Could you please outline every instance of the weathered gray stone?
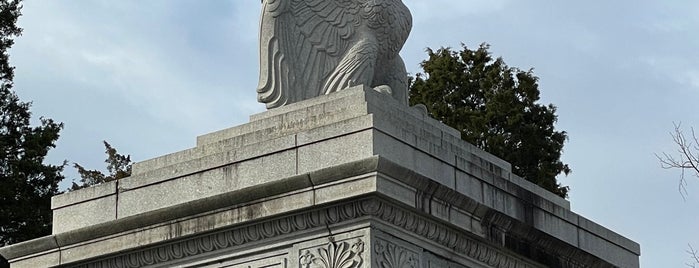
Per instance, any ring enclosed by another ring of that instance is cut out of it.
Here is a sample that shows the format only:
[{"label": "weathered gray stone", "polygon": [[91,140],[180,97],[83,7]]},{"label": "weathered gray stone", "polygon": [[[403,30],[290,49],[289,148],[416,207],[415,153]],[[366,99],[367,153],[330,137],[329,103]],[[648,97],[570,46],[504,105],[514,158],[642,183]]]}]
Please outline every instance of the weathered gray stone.
[{"label": "weathered gray stone", "polygon": [[[389,98],[386,98],[384,94],[364,88],[364,91],[366,95],[365,99],[368,104],[370,104],[370,113],[378,114],[380,110],[382,114],[387,114],[392,119],[401,119],[411,125],[417,125],[424,128],[421,130],[429,131],[435,133],[442,132],[449,136],[455,137],[460,139],[461,135],[459,131],[436,120],[419,110],[414,108],[409,108],[397,101]],[[354,90],[361,88],[357,86]]]},{"label": "weathered gray stone", "polygon": [[[570,211],[568,201],[547,192],[511,173],[509,164],[458,139],[447,127],[441,128],[418,112],[401,105],[389,97],[365,87],[357,87],[311,100],[288,105],[256,116],[248,126],[204,136],[195,148],[144,162],[132,177],[98,187],[78,191],[54,198],[53,205],[57,226],[54,235],[0,250],[13,264],[52,263],[58,255],[62,264],[72,267],[108,256],[104,261],[148,263],[141,256],[166,252],[166,257],[157,263],[161,267],[229,263],[235,267],[253,263],[298,267],[300,255],[292,250],[309,240],[341,238],[337,235],[364,229],[389,233],[396,240],[388,241],[405,249],[415,246],[417,251],[437,258],[434,263],[451,267],[531,267],[552,266],[575,267],[574,261],[596,267],[637,267],[639,248],[637,244]],[[331,242],[308,248],[314,250],[330,249]],[[367,246],[386,245],[368,239]],[[523,251],[519,244],[529,244],[531,251]],[[183,249],[192,250],[190,255],[177,251]],[[242,256],[260,256],[259,261]]]},{"label": "weathered gray stone", "polygon": [[641,253],[639,244],[636,243],[628,239],[613,231],[591,221],[580,215],[573,214],[577,217],[579,227],[584,230],[599,237],[603,237],[605,241],[606,240],[614,244],[619,245],[624,248],[638,255]]},{"label": "weathered gray stone", "polygon": [[119,188],[127,190],[145,186],[151,184],[155,184],[164,181],[193,174],[203,170],[207,170],[221,167],[232,164],[249,160],[263,156],[294,149],[296,145],[296,139],[295,134],[283,137],[272,139],[259,143],[251,144],[241,147],[231,147],[223,145],[217,150],[212,150],[206,154],[200,153],[197,157],[181,158],[177,161],[167,161],[169,165],[159,167],[151,166],[149,171],[141,171],[141,173],[121,180]]},{"label": "weathered gray stone", "polygon": [[53,218],[52,233],[61,233],[85,227],[115,220],[117,217],[117,195],[110,195],[100,198],[78,203],[58,209],[54,209]]},{"label": "weathered gray stone", "polygon": [[[640,263],[638,257],[640,253],[633,252],[626,248],[620,247],[613,244],[598,234],[594,234],[585,230],[578,229],[579,243],[579,248],[597,256],[602,259],[613,263],[618,267],[639,267]],[[633,248],[637,248],[636,244]]]},{"label": "weathered gray stone", "polygon": [[60,252],[57,250],[52,250],[54,251],[44,253],[39,255],[33,256],[30,258],[25,259],[10,263],[12,268],[27,268],[48,267],[52,267],[56,266],[60,264]]},{"label": "weathered gray stone", "polygon": [[305,173],[320,169],[363,159],[374,155],[372,146],[373,134],[371,130],[366,130],[353,133],[316,143],[306,145],[298,148],[298,170],[299,174]]},{"label": "weathered gray stone", "polygon": [[374,138],[375,154],[380,155],[394,162],[399,163],[425,176],[432,178],[442,184],[453,189],[455,185],[454,170],[453,166],[414,148],[379,131],[375,131]]},{"label": "weathered gray stone", "polygon": [[183,203],[232,191],[243,189],[275,180],[296,175],[297,170],[296,163],[297,156],[295,150],[290,150],[209,170],[156,184],[143,188],[128,189],[120,193],[118,204],[118,217],[123,218]]},{"label": "weathered gray stone", "polygon": [[377,179],[375,174],[366,174],[364,175],[355,177],[351,177],[344,180],[314,187],[314,205],[321,205],[361,196],[369,192],[376,192]]},{"label": "weathered gray stone", "polygon": [[54,196],[51,200],[51,208],[55,209],[71,205],[78,203],[101,198],[107,196],[116,194],[117,190],[117,182],[115,181],[104,183],[76,191],[70,191],[60,195]]},{"label": "weathered gray stone", "polygon": [[456,177],[456,181],[455,190],[460,193],[469,197],[481,203],[484,203],[484,197],[483,188],[484,188],[483,184],[484,182],[461,171],[457,170],[455,175]]},{"label": "weathered gray stone", "polygon": [[[261,138],[270,137],[277,137],[304,131],[368,114],[367,106],[365,100],[365,87],[360,86],[329,95],[319,97],[315,99],[293,104],[251,116],[251,122],[243,125],[207,134],[197,137],[197,146],[202,146],[233,138],[237,138],[252,133],[265,133]],[[280,114],[280,110],[285,112]]]},{"label": "weathered gray stone", "polygon": [[578,245],[578,226],[573,222],[568,222],[552,214],[551,214],[539,209],[535,208],[533,210],[533,227],[543,231],[550,235],[555,237],[572,245]]},{"label": "weathered gray stone", "polygon": [[[365,100],[366,91],[369,87],[362,85],[357,85],[341,91],[326,95],[322,95],[302,102],[291,103],[281,107],[256,114],[250,115],[250,122],[253,122],[265,120],[266,121],[274,117],[276,117],[298,110],[302,110],[314,106],[320,106],[329,109],[337,110],[338,109],[346,109],[347,107],[353,105],[344,105],[344,107],[339,105],[326,105],[335,101],[333,100],[348,98],[346,97],[364,102]],[[329,111],[323,111],[327,113]],[[235,127],[229,129],[235,129]]]},{"label": "weathered gray stone", "polygon": [[0,255],[7,259],[18,259],[30,255],[39,253],[39,255],[47,254],[49,255],[57,249],[59,245],[54,237],[50,236],[40,238],[15,244],[9,247],[0,248]]},{"label": "weathered gray stone", "polygon": [[[414,224],[405,225],[405,221],[417,223],[421,226],[428,223],[421,220],[413,219],[398,208],[388,208],[384,205],[373,205],[362,209],[346,207],[343,202],[376,193],[383,198],[401,203],[403,207],[414,207],[431,215],[436,222],[428,222],[431,225],[419,228],[428,228],[425,238],[438,239],[431,242],[445,247],[427,247],[430,251],[451,256],[448,245],[452,239],[467,239],[465,238],[448,238],[456,234],[433,236],[427,234],[444,232],[434,228],[446,228],[437,226],[439,221],[449,222],[454,226],[462,227],[460,231],[484,238],[487,234],[482,227],[481,218],[485,215],[492,215],[493,209],[482,211],[472,208],[466,204],[454,200],[456,192],[438,184],[423,184],[410,178],[410,171],[401,172],[398,166],[376,157],[371,157],[365,160],[338,166],[339,170],[333,172],[327,169],[314,172],[315,176],[335,176],[334,180],[316,180],[315,184],[306,184],[305,190],[292,190],[296,187],[289,187],[285,194],[263,198],[261,202],[249,202],[237,207],[212,213],[196,214],[177,221],[171,221],[148,228],[127,228],[122,233],[111,234],[107,232],[102,234],[112,238],[95,240],[86,235],[82,240],[58,238],[63,263],[76,263],[96,256],[101,252],[127,252],[148,244],[160,244],[171,239],[187,237],[211,231],[261,219],[266,219],[326,204],[339,204],[338,209],[314,215],[339,215],[328,218],[335,224],[340,224],[339,219],[361,211],[372,213],[382,211],[389,214],[377,214],[378,218],[388,222],[394,228],[405,228],[402,232],[413,232]],[[114,222],[117,226],[130,225],[127,221],[137,221],[139,217],[130,217]],[[327,230],[327,224],[312,216],[313,220],[307,223],[316,222],[323,227],[316,230]],[[632,259],[633,253],[620,249],[616,254],[624,254],[623,258]],[[381,175],[384,171],[393,174],[407,174],[407,177],[388,177]],[[419,202],[412,201],[421,192],[430,194]],[[608,247],[612,244],[595,241],[597,247]],[[490,254],[498,254],[494,246],[488,246]],[[462,265],[469,262],[462,262],[457,258],[450,258]],[[420,202],[428,206],[419,208]],[[183,211],[175,206],[172,210]],[[548,224],[560,229],[557,224]],[[338,174],[348,174],[344,178]],[[199,241],[190,245],[200,245]],[[551,233],[551,230],[544,230],[545,233]],[[436,189],[434,185],[445,190]],[[556,215],[548,215],[554,219]],[[284,192],[281,187],[278,192]],[[423,231],[417,231],[419,236]],[[542,215],[547,213],[542,210]]]},{"label": "weathered gray stone", "polygon": [[374,121],[372,115],[364,115],[366,116],[357,117],[343,121],[315,128],[310,130],[297,133],[296,137],[297,141],[297,146],[302,146],[318,142],[335,137],[344,135],[348,133],[358,132],[371,129],[374,125]]},{"label": "weathered gray stone", "polygon": [[377,174],[375,190],[376,192],[387,196],[391,196],[396,202],[402,203],[409,206],[414,206],[416,203],[417,190],[404,183],[399,180],[393,179],[386,175],[382,173],[381,174]]}]

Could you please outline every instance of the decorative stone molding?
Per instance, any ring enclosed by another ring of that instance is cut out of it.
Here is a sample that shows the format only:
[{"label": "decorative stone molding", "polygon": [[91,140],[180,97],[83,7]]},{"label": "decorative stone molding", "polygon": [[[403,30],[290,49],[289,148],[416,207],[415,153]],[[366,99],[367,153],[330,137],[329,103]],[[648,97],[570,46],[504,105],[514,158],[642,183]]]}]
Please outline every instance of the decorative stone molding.
[{"label": "decorative stone molding", "polygon": [[374,244],[373,243],[375,267],[384,268],[419,268],[419,254],[396,244],[380,238],[376,238]]},{"label": "decorative stone molding", "polygon": [[393,205],[387,202],[373,200],[369,202],[363,202],[362,205],[367,213],[385,222],[426,239],[430,240],[476,261],[484,263],[492,267],[501,268],[530,268],[538,267],[521,259],[506,253],[498,249],[490,243],[459,231],[453,228],[432,220],[408,210]]},{"label": "decorative stone molding", "polygon": [[319,247],[312,249],[306,249],[303,254],[299,257],[299,263],[301,268],[357,268],[362,267],[363,262],[362,255],[364,248],[364,242],[358,238],[353,244],[345,241],[339,242],[329,242],[324,246]]},{"label": "decorative stone molding", "polygon": [[[75,265],[64,265],[60,267],[100,268],[112,267],[127,268],[161,264],[219,250],[235,247],[249,243],[314,229],[361,218],[378,220],[433,242],[473,260],[492,267],[513,268],[534,268],[539,266],[500,250],[491,242],[478,238],[399,206],[375,197],[368,197],[363,199],[337,204],[310,211],[262,221],[257,223],[181,240],[174,242],[131,252],[92,262]],[[354,242],[331,242],[307,251],[300,252],[299,263],[305,268],[326,267],[324,268],[359,267],[364,261],[359,254],[365,249],[362,239]],[[377,256],[382,258],[380,267],[419,267],[414,260],[415,256],[384,240],[376,245]]]}]

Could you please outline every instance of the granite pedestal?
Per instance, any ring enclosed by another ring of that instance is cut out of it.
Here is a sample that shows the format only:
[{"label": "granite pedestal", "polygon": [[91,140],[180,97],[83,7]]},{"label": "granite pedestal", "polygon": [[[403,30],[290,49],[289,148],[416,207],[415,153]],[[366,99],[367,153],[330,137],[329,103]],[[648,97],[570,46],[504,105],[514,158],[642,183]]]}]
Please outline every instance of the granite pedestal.
[{"label": "granite pedestal", "polygon": [[510,164],[461,140],[458,131],[438,122],[417,110],[403,106],[391,97],[364,87],[357,87],[251,116],[249,123],[198,137],[196,147],[134,164],[132,177],[53,197],[54,222],[52,235],[0,249],[0,253],[15,267],[391,267],[638,267],[640,251],[638,244],[571,211],[568,202],[511,173]]}]

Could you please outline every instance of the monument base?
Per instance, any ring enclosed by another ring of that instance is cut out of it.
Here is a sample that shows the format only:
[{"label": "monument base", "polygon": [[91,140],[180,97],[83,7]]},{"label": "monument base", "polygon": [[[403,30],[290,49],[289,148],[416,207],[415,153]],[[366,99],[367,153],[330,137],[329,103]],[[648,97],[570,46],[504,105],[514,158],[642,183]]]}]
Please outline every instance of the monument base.
[{"label": "monument base", "polygon": [[2,248],[0,252],[14,267],[385,267],[638,267],[639,245],[570,211],[569,202],[512,174],[509,164],[461,140],[457,131],[430,118],[417,110],[402,106],[390,97],[363,87],[357,87],[251,116],[250,123],[198,137],[197,147],[134,164],[132,177],[53,197],[52,204],[54,215],[53,235]]}]

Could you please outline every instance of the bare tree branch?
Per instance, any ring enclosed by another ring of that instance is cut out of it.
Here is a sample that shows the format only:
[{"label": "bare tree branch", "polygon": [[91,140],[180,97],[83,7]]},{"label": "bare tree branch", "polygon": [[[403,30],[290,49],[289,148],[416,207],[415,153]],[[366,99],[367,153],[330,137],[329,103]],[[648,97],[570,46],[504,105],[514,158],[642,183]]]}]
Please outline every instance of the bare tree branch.
[{"label": "bare tree branch", "polygon": [[670,133],[671,136],[674,142],[678,147],[677,156],[675,156],[665,153],[661,155],[656,154],[656,156],[659,160],[663,169],[681,169],[680,179],[678,185],[678,190],[685,201],[688,194],[687,188],[687,182],[686,171],[692,173],[695,177],[699,178],[699,141],[693,128],[691,128],[691,137],[687,139],[681,128],[681,124],[674,124],[675,127],[674,132]]},{"label": "bare tree branch", "polygon": [[[661,155],[656,154],[656,156],[659,160],[663,169],[680,169],[679,191],[685,201],[688,194],[687,187],[687,172],[691,173],[694,177],[699,178],[699,140],[693,128],[691,128],[691,137],[686,137],[681,128],[681,124],[674,124],[674,132],[669,133],[677,147],[677,154],[673,155],[665,153]],[[690,243],[687,252],[690,257],[690,262],[686,264],[688,267],[695,268],[699,268],[699,250],[695,250]]]},{"label": "bare tree branch", "polygon": [[694,268],[696,268],[699,263],[699,251],[694,249],[691,245],[689,245],[689,250],[688,248],[687,253],[690,255],[691,259],[692,262],[687,264],[687,266]]}]

